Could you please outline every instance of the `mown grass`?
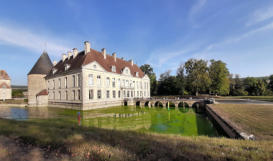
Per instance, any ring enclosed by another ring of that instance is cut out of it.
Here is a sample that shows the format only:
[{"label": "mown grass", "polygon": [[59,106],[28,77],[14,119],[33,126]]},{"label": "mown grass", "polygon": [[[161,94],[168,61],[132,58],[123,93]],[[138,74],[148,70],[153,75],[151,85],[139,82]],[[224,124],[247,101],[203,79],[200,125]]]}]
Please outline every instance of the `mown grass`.
[{"label": "mown grass", "polygon": [[264,101],[268,101],[273,102],[273,96],[224,96],[219,98],[224,99],[250,99]]},{"label": "mown grass", "polygon": [[[6,137],[10,139],[18,141],[18,146],[23,148],[29,145],[39,148],[40,152],[36,157],[41,157],[45,159],[52,153],[61,160],[65,157],[65,160],[165,160],[239,160],[273,160],[273,141],[256,141],[236,140],[225,138],[212,138],[203,136],[199,137],[190,137],[171,135],[150,134],[130,131],[125,131],[111,130],[92,127],[87,127],[77,126],[74,122],[70,122],[65,120],[59,119],[20,121],[0,119],[0,137]],[[4,160],[13,160],[17,153],[9,153],[8,146],[0,146],[0,152],[4,152],[0,156],[5,156]],[[30,154],[25,149],[25,156]]]},{"label": "mown grass", "polygon": [[255,135],[257,139],[264,140],[273,140],[273,106],[271,105],[264,105],[244,104],[213,104],[215,105],[210,105],[213,109],[228,121],[239,129],[248,133],[249,134],[253,134]]}]

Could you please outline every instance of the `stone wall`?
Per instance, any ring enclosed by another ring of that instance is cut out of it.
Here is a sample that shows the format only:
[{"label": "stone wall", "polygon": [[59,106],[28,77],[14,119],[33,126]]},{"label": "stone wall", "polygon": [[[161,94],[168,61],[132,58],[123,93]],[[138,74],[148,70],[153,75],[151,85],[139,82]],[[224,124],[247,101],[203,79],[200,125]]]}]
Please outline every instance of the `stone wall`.
[{"label": "stone wall", "polygon": [[47,87],[45,79],[44,80],[45,75],[37,74],[30,74],[32,75],[28,75],[28,104],[31,106],[36,106],[37,104],[37,100],[36,95],[40,92],[45,89],[47,89]]}]

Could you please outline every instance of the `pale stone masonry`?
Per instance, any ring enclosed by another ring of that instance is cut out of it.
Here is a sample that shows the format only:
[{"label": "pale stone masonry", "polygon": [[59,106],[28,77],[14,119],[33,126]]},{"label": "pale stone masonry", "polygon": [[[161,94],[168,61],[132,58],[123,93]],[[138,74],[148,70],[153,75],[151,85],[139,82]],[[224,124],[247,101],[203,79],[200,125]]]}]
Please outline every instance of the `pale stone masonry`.
[{"label": "pale stone masonry", "polygon": [[12,97],[11,81],[10,77],[9,76],[6,71],[2,70],[0,70],[0,100],[2,100],[11,99]]},{"label": "pale stone masonry", "polygon": [[[30,79],[29,82],[29,97],[32,98],[36,97],[34,103],[29,99],[29,105],[44,105],[83,110],[113,106],[123,105],[125,102],[130,104],[130,100],[137,98],[150,98],[150,81],[148,76],[144,74],[141,70],[132,60],[128,61],[123,60],[116,57],[116,52],[109,56],[106,52],[106,49],[102,49],[101,52],[91,49],[91,46],[89,42],[84,42],[85,47],[84,51],[79,52],[75,49],[67,54],[63,54],[62,59],[58,63],[53,61],[53,65],[46,75],[42,74],[35,80],[36,75],[29,74]],[[40,87],[37,87],[37,82],[34,81],[42,82]]]}]

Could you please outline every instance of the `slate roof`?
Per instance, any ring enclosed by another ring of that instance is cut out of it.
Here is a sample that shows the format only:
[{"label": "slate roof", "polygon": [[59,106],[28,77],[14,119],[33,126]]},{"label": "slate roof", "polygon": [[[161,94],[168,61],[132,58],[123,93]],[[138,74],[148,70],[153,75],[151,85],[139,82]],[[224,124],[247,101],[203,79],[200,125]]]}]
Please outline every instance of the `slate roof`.
[{"label": "slate roof", "polygon": [[4,70],[0,70],[0,80],[4,80],[2,79],[6,80],[10,80],[10,78],[6,71]]},{"label": "slate roof", "polygon": [[47,75],[50,71],[53,66],[53,65],[47,53],[48,52],[43,52],[43,53],[35,64],[31,70],[28,74],[28,75],[35,74],[43,74]]},{"label": "slate roof", "polygon": [[[102,53],[93,49],[90,49],[90,53],[84,54],[84,51],[79,52],[76,58],[72,58],[74,57],[72,55],[70,58],[66,58],[65,61],[60,60],[51,70],[47,76],[47,78],[52,77],[55,75],[68,73],[69,72],[73,70],[81,69],[81,67],[95,61],[101,65],[106,71],[111,72],[112,72],[112,66],[116,66],[116,72],[113,73],[121,74],[123,69],[127,66],[129,68],[132,76],[136,77],[136,75],[137,71],[139,76],[141,79],[145,75],[141,69],[135,64],[132,66],[130,62],[116,57],[116,61],[114,61],[114,57],[110,55],[107,54],[105,60]],[[69,69],[65,70],[66,65],[70,65]],[[57,71],[53,75],[53,69]]]}]

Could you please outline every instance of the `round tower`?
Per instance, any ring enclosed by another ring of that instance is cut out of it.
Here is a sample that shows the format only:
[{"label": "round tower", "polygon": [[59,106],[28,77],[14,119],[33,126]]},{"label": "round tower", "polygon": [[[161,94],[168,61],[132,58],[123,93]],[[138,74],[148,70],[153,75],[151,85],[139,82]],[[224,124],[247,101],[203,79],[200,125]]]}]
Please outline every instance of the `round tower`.
[{"label": "round tower", "polygon": [[50,71],[53,66],[51,61],[47,53],[47,52],[44,51],[29,73],[28,74],[28,103],[30,106],[34,106],[38,105],[38,101],[37,96],[42,91],[47,91],[47,84],[45,80],[45,77]]}]

